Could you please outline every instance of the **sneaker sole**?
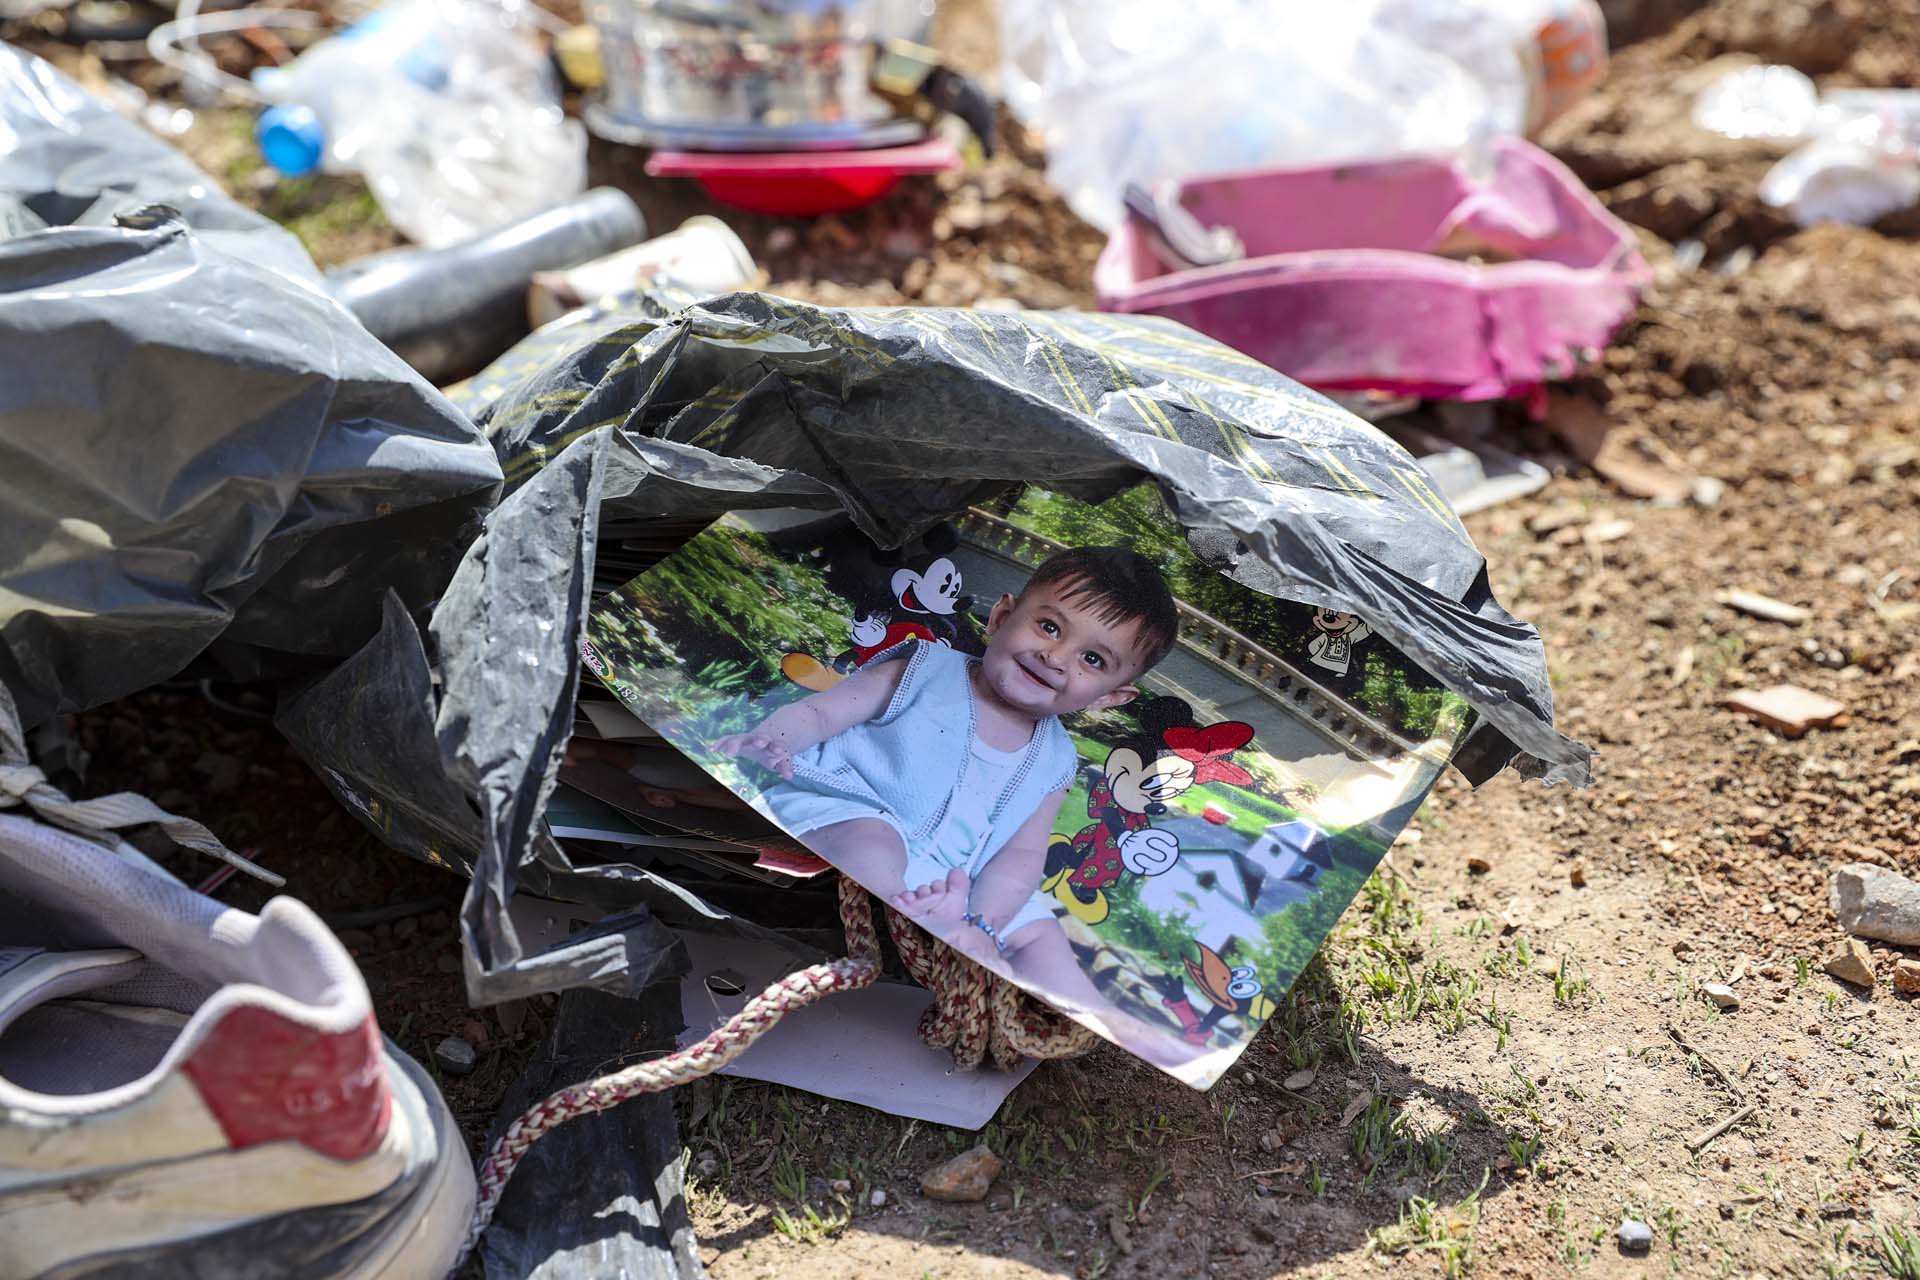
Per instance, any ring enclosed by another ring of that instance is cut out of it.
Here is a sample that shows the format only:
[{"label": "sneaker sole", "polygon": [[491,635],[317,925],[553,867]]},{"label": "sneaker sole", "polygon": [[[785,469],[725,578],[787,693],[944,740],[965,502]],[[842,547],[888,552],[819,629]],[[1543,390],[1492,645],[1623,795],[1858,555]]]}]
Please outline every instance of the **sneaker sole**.
[{"label": "sneaker sole", "polygon": [[379,1194],[354,1202],[306,1207],[140,1248],[69,1260],[39,1273],[40,1280],[226,1280],[232,1277],[271,1276],[288,1280],[441,1280],[457,1260],[471,1218],[476,1192],[474,1168],[451,1114],[424,1069],[389,1041],[386,1046],[397,1121],[432,1136],[432,1156]]}]

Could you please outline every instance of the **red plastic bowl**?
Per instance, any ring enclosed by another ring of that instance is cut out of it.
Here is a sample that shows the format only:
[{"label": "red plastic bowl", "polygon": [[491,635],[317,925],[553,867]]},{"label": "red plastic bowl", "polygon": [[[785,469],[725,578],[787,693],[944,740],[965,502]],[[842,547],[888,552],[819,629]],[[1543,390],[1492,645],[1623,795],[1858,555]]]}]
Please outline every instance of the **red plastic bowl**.
[{"label": "red plastic bowl", "polygon": [[752,212],[784,216],[811,216],[848,211],[872,203],[889,193],[902,177],[958,169],[962,159],[952,144],[941,138],[932,137],[910,145],[854,151],[762,153],[707,153],[684,151],[655,151],[644,166],[649,176],[694,178],[716,201]]}]

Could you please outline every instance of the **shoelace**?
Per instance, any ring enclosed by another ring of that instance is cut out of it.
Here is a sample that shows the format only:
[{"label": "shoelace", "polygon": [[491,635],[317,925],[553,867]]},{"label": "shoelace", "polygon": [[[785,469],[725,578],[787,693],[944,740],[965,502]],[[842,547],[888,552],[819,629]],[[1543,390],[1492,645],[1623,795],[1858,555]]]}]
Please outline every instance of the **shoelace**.
[{"label": "shoelace", "polygon": [[142,825],[155,825],[178,846],[208,854],[277,888],[285,884],[284,878],[229,850],[211,831],[196,821],[171,814],[143,796],[126,792],[75,802],[48,781],[43,772],[29,761],[17,708],[8,689],[0,683],[0,811],[22,808],[37,818],[111,850],[121,843],[118,832]]},{"label": "shoelace", "polygon": [[[642,1063],[560,1090],[528,1109],[507,1126],[478,1170],[478,1199],[467,1237],[451,1272],[457,1272],[485,1232],[513,1170],[534,1142],[570,1119],[608,1109],[640,1094],[663,1091],[711,1074],[731,1062],[787,1015],[836,992],[864,988],[880,976],[881,958],[867,891],[843,875],[839,880],[839,907],[850,956],[802,969],[775,982],[703,1039],[666,1057]],[[1098,1040],[1093,1032],[1052,1010],[928,935],[896,912],[888,910],[889,931],[910,974],[935,995],[917,1030],[931,1046],[952,1049],[957,1069],[977,1069],[989,1054],[1001,1069],[1013,1069],[1023,1057],[1058,1058],[1086,1053]]]}]

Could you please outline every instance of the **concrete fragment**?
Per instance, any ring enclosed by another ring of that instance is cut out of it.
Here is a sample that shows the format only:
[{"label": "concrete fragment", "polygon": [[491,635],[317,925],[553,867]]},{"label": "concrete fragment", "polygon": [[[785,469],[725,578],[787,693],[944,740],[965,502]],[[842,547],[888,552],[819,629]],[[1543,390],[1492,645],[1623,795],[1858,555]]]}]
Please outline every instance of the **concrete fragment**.
[{"label": "concrete fragment", "polygon": [[451,1075],[462,1076],[472,1072],[477,1060],[476,1050],[469,1042],[457,1036],[448,1036],[436,1045],[433,1054],[434,1061],[441,1069]]},{"label": "concrete fragment", "polygon": [[1002,1161],[985,1145],[981,1144],[930,1169],[922,1178],[921,1190],[928,1198],[952,1202],[977,1202],[985,1199],[993,1182],[1003,1167]]},{"label": "concrete fragment", "polygon": [[1865,944],[1849,938],[1823,965],[1825,972],[1841,981],[1859,986],[1871,988],[1876,983],[1870,953]]},{"label": "concrete fragment", "polygon": [[1813,728],[1835,726],[1847,713],[1846,705],[1836,700],[1797,686],[1782,684],[1759,690],[1738,692],[1726,698],[1723,705],[1752,717],[1788,738],[1796,738]]},{"label": "concrete fragment", "polygon": [[1920,961],[1901,959],[1896,962],[1894,977],[1894,987],[1897,992],[1904,994],[1920,994]]},{"label": "concrete fragment", "polygon": [[1849,934],[1905,946],[1920,946],[1920,883],[1876,864],[1860,862],[1843,865],[1833,872],[1829,892],[1830,902],[1842,928]]}]

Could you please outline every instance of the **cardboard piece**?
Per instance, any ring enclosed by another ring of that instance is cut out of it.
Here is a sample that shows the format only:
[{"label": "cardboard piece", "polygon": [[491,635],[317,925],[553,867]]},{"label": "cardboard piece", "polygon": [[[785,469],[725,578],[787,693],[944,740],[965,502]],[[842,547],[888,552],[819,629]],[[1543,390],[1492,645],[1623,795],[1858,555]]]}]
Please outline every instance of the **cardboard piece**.
[{"label": "cardboard piece", "polygon": [[[883,981],[861,990],[841,993],[785,1017],[721,1073],[781,1084],[901,1116],[971,1130],[979,1130],[1038,1063],[1030,1060],[1014,1071],[955,1071],[950,1054],[921,1042],[915,1029],[932,996],[921,988]],[[682,1012],[687,1025],[679,1047],[694,1043],[745,1006],[745,1002],[794,969],[794,958],[769,945],[687,932],[683,937],[693,965],[682,986]]]}]

